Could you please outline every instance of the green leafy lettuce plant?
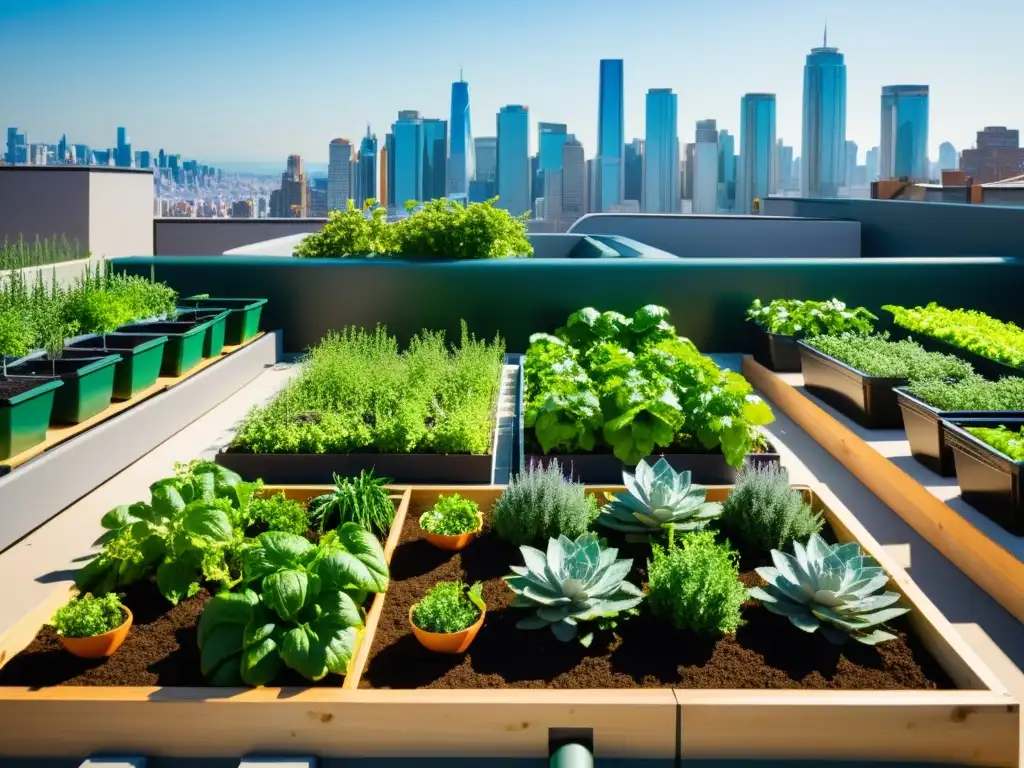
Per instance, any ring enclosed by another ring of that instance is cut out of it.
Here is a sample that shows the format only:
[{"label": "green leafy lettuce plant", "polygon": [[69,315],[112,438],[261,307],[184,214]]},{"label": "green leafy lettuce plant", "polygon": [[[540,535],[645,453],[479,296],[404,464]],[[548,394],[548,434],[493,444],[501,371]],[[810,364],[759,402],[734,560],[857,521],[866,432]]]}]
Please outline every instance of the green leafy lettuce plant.
[{"label": "green leafy lettuce plant", "polygon": [[412,608],[412,619],[416,627],[427,632],[449,634],[463,631],[477,622],[486,606],[482,596],[482,585],[478,582],[470,587],[460,581],[438,583]]},{"label": "green leafy lettuce plant", "polygon": [[341,477],[334,473],[335,488],[330,492],[314,498],[309,505],[311,519],[321,531],[349,522],[357,523],[366,530],[382,537],[387,537],[396,512],[387,485],[391,479],[374,476],[374,470],[361,470],[358,477]]},{"label": "green leafy lettuce plant", "polygon": [[112,592],[97,598],[87,593],[72,599],[56,611],[50,622],[59,636],[73,638],[92,637],[112,631],[122,625],[127,618],[119,596]]},{"label": "green leafy lettuce plant", "polygon": [[973,435],[1014,461],[1019,462],[1024,461],[1024,427],[1017,431],[1001,426],[996,428],[965,427],[966,431]]},{"label": "green leafy lettuce plant", "polygon": [[773,549],[783,550],[798,540],[804,540],[821,531],[825,523],[822,515],[813,511],[800,492],[790,486],[788,472],[782,467],[748,465],[741,469],[734,487],[722,505],[721,526],[749,548],[761,552]]},{"label": "green leafy lettuce plant", "polygon": [[807,344],[865,374],[878,377],[908,379],[912,382],[924,380],[949,378],[958,379],[965,378],[973,374],[973,367],[954,356],[928,352],[912,340],[891,341],[887,334],[868,336],[847,333],[836,336],[818,336],[807,340]]},{"label": "green leafy lettuce plant", "polygon": [[247,516],[252,521],[252,525],[259,526],[271,531],[279,531],[299,535],[303,535],[310,529],[309,512],[303,504],[287,498],[283,492],[267,497],[255,498],[250,502]]},{"label": "green leafy lettuce plant", "polygon": [[795,627],[809,633],[819,632],[831,643],[841,645],[851,638],[869,646],[896,638],[880,627],[891,620],[907,613],[909,609],[897,606],[900,595],[894,592],[879,592],[889,582],[889,575],[855,543],[829,545],[819,535],[813,534],[805,545],[794,541],[794,556],[774,549],[771,555],[775,567],[760,567],[755,570],[768,585],[749,589],[750,596],[760,601],[768,611],[787,617]]},{"label": "green leafy lettuce plant", "polygon": [[618,549],[604,548],[595,534],[587,533],[573,540],[563,536],[548,541],[546,553],[526,545],[519,547],[525,562],[524,566],[511,566],[513,574],[503,578],[516,596],[510,607],[531,609],[533,614],[519,621],[516,626],[525,630],[549,628],[559,640],[566,642],[576,639],[586,648],[592,643],[594,627],[601,628],[613,626],[617,616],[631,611],[644,599],[641,590],[625,579],[632,565],[632,559],[617,559]]},{"label": "green leafy lettuce plant", "polygon": [[482,517],[477,503],[471,500],[461,498],[460,494],[456,493],[446,496],[440,496],[434,506],[420,517],[420,526],[425,532],[447,536],[454,536],[479,530],[482,524]]},{"label": "green leafy lettuce plant", "polygon": [[497,536],[517,546],[564,536],[575,539],[584,534],[598,515],[598,503],[582,484],[572,482],[564,474],[558,460],[551,460],[544,466],[532,464],[512,477],[509,484],[492,508],[490,519]]},{"label": "green leafy lettuce plant", "polygon": [[846,332],[868,334],[873,331],[873,324],[878,318],[864,307],[848,308],[846,304],[835,298],[825,301],[786,299],[776,299],[765,305],[756,298],[746,312],[747,320],[755,323],[770,333],[791,336],[835,335]]},{"label": "green leafy lettuce plant", "polygon": [[887,305],[882,308],[892,313],[896,324],[910,331],[943,340],[953,345],[1014,367],[1024,367],[1024,330],[1011,322],[1003,322],[979,311],[959,309],[948,309],[933,302],[924,307],[908,308],[895,305]]},{"label": "green leafy lettuce plant", "polygon": [[717,635],[734,632],[741,624],[741,608],[748,598],[746,589],[739,580],[739,568],[737,556],[726,544],[717,543],[713,531],[700,531],[683,535],[679,541],[670,540],[667,546],[652,545],[652,558],[648,563],[648,577],[647,602],[653,614],[670,621],[678,629],[689,629],[702,634]]},{"label": "green leafy lettuce plant", "polygon": [[218,583],[223,589],[239,584],[241,577],[241,556],[246,544],[245,531],[252,521],[249,507],[260,483],[244,483],[238,475],[212,462],[201,461],[181,466],[175,476],[158,481],[150,487],[151,501],[119,506],[104,515],[100,523],[107,531],[98,541],[104,547],[75,575],[79,591],[106,594],[155,574],[157,586],[164,597],[174,604],[197,593],[203,581]]},{"label": "green leafy lettuce plant", "polygon": [[774,420],[770,409],[741,375],[720,368],[709,358],[700,354],[692,343],[676,334],[665,308],[647,304],[628,316],[587,307],[572,314],[555,335],[533,335],[524,360],[524,420],[545,453],[609,449],[624,463],[632,466],[658,449],[672,446],[682,451],[721,451],[730,465],[740,467],[745,456],[764,442],[757,428]]},{"label": "green leafy lettuce plant", "polygon": [[282,532],[268,532],[259,536],[256,544],[245,550],[242,580],[245,586],[236,592],[222,592],[208,602],[197,626],[202,672],[215,687],[245,684],[256,686],[271,684],[287,666],[313,682],[331,673],[346,675],[365,619],[361,606],[370,592],[383,592],[388,582],[388,571],[380,545],[370,533],[354,523],[346,523],[313,545],[305,538]]},{"label": "green leafy lettuce plant", "polygon": [[706,488],[692,484],[690,471],[675,472],[664,457],[652,467],[643,460],[637,464],[635,475],[624,470],[622,478],[627,492],[616,494],[602,509],[597,521],[600,526],[626,533],[626,541],[649,541],[651,537],[665,533],[670,529],[676,532],[688,532],[700,529],[722,514],[721,503],[706,501]]},{"label": "green leafy lettuce plant", "polygon": [[908,388],[908,392],[936,409],[943,411],[1024,411],[1024,378],[1007,377],[994,382],[975,375],[958,381],[934,379],[913,382]]}]

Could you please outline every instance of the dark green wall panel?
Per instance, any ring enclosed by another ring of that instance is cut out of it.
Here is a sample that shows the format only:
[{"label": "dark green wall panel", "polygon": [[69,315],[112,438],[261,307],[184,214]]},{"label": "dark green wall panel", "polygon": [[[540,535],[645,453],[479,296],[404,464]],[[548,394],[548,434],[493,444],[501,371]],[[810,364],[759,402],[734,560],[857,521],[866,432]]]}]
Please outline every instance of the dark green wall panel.
[{"label": "dark green wall panel", "polygon": [[294,352],[315,343],[327,330],[351,325],[370,326],[381,322],[403,340],[423,328],[457,331],[462,317],[477,335],[490,336],[499,331],[507,340],[509,351],[523,351],[531,333],[555,329],[569,313],[586,305],[629,312],[650,302],[668,307],[677,329],[707,351],[738,351],[745,347],[744,310],[753,298],[838,298],[875,309],[886,303],[917,304],[935,300],[950,306],[981,309],[1003,319],[1022,320],[1024,305],[1019,301],[1024,262],[1011,259],[721,259],[496,260],[454,263],[377,262],[256,257],[141,257],[113,260],[116,269],[149,277],[151,263],[157,279],[168,282],[183,295],[202,293],[226,297],[267,297],[263,328],[283,328],[285,349]]}]

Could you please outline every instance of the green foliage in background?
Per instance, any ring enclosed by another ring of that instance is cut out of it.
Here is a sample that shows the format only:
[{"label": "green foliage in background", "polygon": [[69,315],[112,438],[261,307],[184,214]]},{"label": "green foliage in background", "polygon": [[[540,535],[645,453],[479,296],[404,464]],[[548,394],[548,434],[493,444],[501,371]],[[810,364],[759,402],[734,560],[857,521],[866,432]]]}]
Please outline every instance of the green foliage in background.
[{"label": "green foliage in background", "polygon": [[925,307],[907,308],[895,305],[887,305],[882,308],[892,313],[896,324],[910,331],[933,337],[978,354],[1017,367],[1024,366],[1024,330],[1013,323],[1000,321],[976,310],[949,309],[932,302]]},{"label": "green foliage in background", "polygon": [[500,337],[489,343],[476,340],[463,325],[459,345],[449,347],[442,332],[423,331],[401,352],[396,339],[381,326],[371,331],[352,328],[328,335],[311,352],[300,373],[267,405],[252,410],[242,422],[231,449],[256,453],[346,453],[360,450],[387,453],[462,453],[485,455],[490,451],[505,348]]},{"label": "green foliage in background", "polygon": [[773,300],[767,305],[762,305],[760,299],[755,299],[747,311],[747,320],[755,323],[770,333],[792,336],[813,336],[825,334],[833,335],[845,332],[853,332],[867,334],[873,332],[873,321],[879,319],[864,307],[849,308],[839,300],[835,298],[825,301],[786,299]]},{"label": "green foliage in background", "polygon": [[0,270],[10,270],[44,266],[64,262],[88,258],[90,254],[87,250],[83,249],[78,241],[64,236],[56,236],[51,238],[37,238],[30,242],[21,237],[13,241],[6,238],[0,244]]},{"label": "green foliage in background", "polygon": [[836,336],[820,336],[809,339],[807,344],[867,375],[888,378],[907,379],[913,382],[932,379],[950,378],[955,379],[966,378],[973,374],[973,367],[954,356],[928,352],[913,340],[891,341],[887,334],[870,336],[849,333]]}]

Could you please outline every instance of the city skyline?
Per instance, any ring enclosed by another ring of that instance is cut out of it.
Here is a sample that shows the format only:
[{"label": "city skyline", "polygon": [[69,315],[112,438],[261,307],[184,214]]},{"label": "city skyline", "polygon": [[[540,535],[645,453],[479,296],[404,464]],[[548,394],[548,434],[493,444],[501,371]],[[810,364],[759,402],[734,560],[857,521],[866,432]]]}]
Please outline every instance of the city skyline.
[{"label": "city skyline", "polygon": [[[878,106],[882,85],[919,82],[930,86],[931,116],[928,156],[935,159],[942,141],[967,149],[982,125],[1019,126],[1024,120],[1024,105],[1007,98],[1024,54],[988,45],[986,36],[947,22],[972,7],[959,0],[935,0],[927,14],[870,0],[849,8],[841,4],[792,0],[782,10],[740,1],[731,12],[699,7],[678,8],[661,1],[631,5],[631,18],[659,20],[636,35],[625,25],[615,39],[593,33],[616,4],[592,0],[585,15],[575,0],[552,7],[528,0],[512,9],[472,7],[458,2],[431,9],[397,0],[395,23],[388,26],[396,56],[374,57],[373,77],[331,81],[332,97],[323,98],[324,82],[294,83],[255,60],[249,78],[198,77],[188,83],[188,107],[167,97],[136,34],[118,34],[122,28],[170,21],[170,9],[144,9],[112,0],[47,0],[4,11],[9,22],[0,33],[0,65],[31,74],[11,80],[7,92],[18,111],[6,120],[41,140],[53,142],[66,130],[82,142],[101,147],[112,145],[110,114],[128,128],[135,147],[173,146],[177,152],[214,164],[240,161],[269,162],[299,153],[310,163],[326,162],[329,140],[340,135],[356,143],[368,124],[381,136],[401,109],[417,109],[422,115],[445,119],[450,113],[450,87],[462,68],[472,88],[473,135],[495,135],[495,116],[502,105],[521,104],[530,108],[531,120],[565,123],[591,156],[598,155],[598,81],[593,72],[601,58],[624,58],[624,141],[644,136],[645,95],[650,88],[670,88],[679,95],[679,135],[691,137],[696,120],[710,118],[735,135],[739,126],[739,102],[746,92],[777,94],[777,135],[790,145],[801,147],[803,62],[811,48],[820,44],[824,16],[828,15],[829,43],[844,52],[849,73],[847,137],[864,151],[880,144]],[[341,11],[317,0],[296,11],[258,0],[245,7],[253,21],[239,37],[236,11],[205,6],[194,14],[212,61],[242,55],[272,38],[278,43],[305,20],[320,28]],[[505,63],[478,34],[480,24],[498,24],[503,37],[529,25],[531,46],[559,34],[573,36],[571,51]],[[109,41],[76,33],[103,11],[111,12]],[[1006,1],[1001,23],[1024,18],[1024,9]],[[141,56],[131,69],[115,68],[115,54]],[[340,46],[351,59],[364,44],[353,37]],[[430,66],[409,65],[430,47]],[[96,88],[118,74],[118,88]],[[415,33],[421,42],[406,52],[404,44]],[[937,56],[944,48],[958,51],[958,57]],[[532,24],[541,6],[545,25]],[[75,57],[74,66],[60,66],[64,56]],[[131,87],[143,75],[151,87]],[[552,65],[559,67],[559,78],[549,77]],[[530,154],[537,151],[531,125]],[[184,40],[178,47],[188,54],[191,44]],[[315,46],[317,56],[334,56]],[[301,100],[287,109],[288,98]]]}]

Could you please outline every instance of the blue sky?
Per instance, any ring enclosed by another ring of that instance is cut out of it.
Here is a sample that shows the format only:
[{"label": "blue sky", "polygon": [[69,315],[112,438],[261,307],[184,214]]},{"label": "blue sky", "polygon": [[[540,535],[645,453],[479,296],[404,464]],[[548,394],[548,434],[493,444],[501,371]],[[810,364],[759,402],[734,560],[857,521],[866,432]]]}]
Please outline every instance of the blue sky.
[{"label": "blue sky", "polygon": [[736,132],[742,93],[766,91],[778,94],[778,136],[799,149],[803,62],[810,47],[821,44],[823,22],[828,19],[829,42],[846,53],[848,70],[848,136],[864,150],[879,143],[879,94],[883,84],[922,83],[931,85],[930,156],[945,139],[964,149],[984,125],[1024,126],[1024,49],[1003,32],[1024,29],[1024,0],[992,0],[982,5],[962,0],[736,0],[726,3],[701,0],[442,0],[389,0],[379,4],[345,0],[212,0],[197,4],[153,0],[0,0],[0,121],[28,130],[30,141],[56,141],[64,130],[71,140],[104,147],[114,143],[117,125],[126,125],[135,148],[166,149],[206,161],[283,161],[288,153],[299,153],[310,162],[325,162],[330,139],[363,135],[368,121],[381,138],[400,109],[418,109],[426,116],[448,117],[450,85],[462,66],[470,86],[474,135],[494,135],[496,110],[504,104],[527,104],[532,126],[538,121],[566,122],[592,155],[596,143],[598,59],[625,59],[627,137],[644,136],[644,95],[650,87],[672,87],[679,95],[680,140],[692,141],[696,119],[716,118],[721,126]]}]

